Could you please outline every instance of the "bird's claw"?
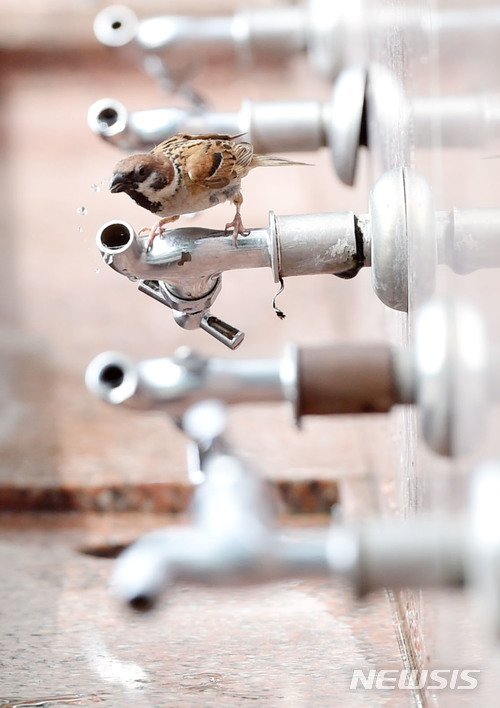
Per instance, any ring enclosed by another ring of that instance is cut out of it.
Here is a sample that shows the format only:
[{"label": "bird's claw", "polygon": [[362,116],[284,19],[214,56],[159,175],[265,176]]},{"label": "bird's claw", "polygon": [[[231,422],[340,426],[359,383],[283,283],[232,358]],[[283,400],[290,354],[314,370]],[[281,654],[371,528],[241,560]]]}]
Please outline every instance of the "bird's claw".
[{"label": "bird's claw", "polygon": [[226,236],[230,230],[232,230],[233,240],[235,246],[237,246],[237,239],[239,235],[245,237],[250,234],[250,230],[245,229],[243,225],[241,217],[237,214],[233,220],[225,225],[225,230]]},{"label": "bird's claw", "polygon": [[152,226],[154,227],[142,227],[138,233],[139,237],[148,233],[148,239],[146,247],[146,253],[149,253],[152,249],[154,239],[159,236],[161,238],[163,235],[163,230],[164,224],[158,224],[158,222]]}]

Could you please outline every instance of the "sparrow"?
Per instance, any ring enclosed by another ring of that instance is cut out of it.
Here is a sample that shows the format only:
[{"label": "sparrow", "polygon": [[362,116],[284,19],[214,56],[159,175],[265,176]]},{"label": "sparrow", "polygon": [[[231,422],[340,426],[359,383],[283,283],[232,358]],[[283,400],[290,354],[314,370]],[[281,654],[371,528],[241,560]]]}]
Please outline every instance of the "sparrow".
[{"label": "sparrow", "polygon": [[226,234],[231,228],[235,245],[238,235],[246,235],[240,212],[243,199],[241,192],[241,180],[256,166],[305,165],[284,158],[254,154],[252,143],[235,141],[242,135],[199,135],[177,134],[161,143],[148,153],[133,154],[121,160],[115,167],[109,188],[112,193],[125,192],[140,206],[161,217],[150,230],[147,249],[151,248],[154,238],[161,233],[163,225],[175,221],[183,214],[201,211],[228,200],[232,202],[236,209],[234,219],[225,226]]}]

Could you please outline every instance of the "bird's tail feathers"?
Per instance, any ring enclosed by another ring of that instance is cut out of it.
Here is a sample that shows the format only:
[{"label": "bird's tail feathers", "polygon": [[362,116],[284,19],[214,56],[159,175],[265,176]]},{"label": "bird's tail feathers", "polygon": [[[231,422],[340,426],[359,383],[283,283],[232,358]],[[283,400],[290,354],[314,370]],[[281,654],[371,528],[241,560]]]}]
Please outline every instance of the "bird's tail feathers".
[{"label": "bird's tail feathers", "polygon": [[309,163],[295,161],[280,157],[268,155],[255,154],[252,156],[251,167],[266,166],[283,166],[290,165],[288,166],[296,165],[309,166],[313,166]]}]

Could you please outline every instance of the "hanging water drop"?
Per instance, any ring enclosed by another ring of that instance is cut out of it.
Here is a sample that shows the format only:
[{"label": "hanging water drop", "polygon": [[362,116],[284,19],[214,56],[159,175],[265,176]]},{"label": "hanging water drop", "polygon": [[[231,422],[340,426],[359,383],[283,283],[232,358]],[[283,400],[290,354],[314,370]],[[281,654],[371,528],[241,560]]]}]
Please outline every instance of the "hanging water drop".
[{"label": "hanging water drop", "polygon": [[91,186],[92,191],[93,191],[96,193],[100,192],[101,188],[98,184],[94,183]]},{"label": "hanging water drop", "polygon": [[78,232],[81,233],[83,232],[83,228],[82,226],[78,226],[77,229]]},{"label": "hanging water drop", "polygon": [[88,214],[87,209],[85,206],[81,206],[77,208],[77,214],[84,216]]}]

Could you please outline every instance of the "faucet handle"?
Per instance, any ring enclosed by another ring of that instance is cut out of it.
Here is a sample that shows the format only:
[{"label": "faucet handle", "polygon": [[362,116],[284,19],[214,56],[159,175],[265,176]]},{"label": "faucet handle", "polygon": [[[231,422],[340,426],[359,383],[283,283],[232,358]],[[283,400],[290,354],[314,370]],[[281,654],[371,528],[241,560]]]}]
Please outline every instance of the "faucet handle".
[{"label": "faucet handle", "polygon": [[245,336],[244,332],[216,317],[209,312],[207,312],[202,316],[199,327],[232,350],[236,349],[242,342]]},{"label": "faucet handle", "polygon": [[244,332],[216,317],[207,309],[220,291],[220,278],[218,278],[216,284],[208,294],[200,298],[189,300],[176,296],[163,281],[151,280],[141,280],[137,289],[172,309],[175,322],[184,329],[192,329],[201,328],[220,342],[232,350],[236,349],[242,342],[244,338]]},{"label": "faucet handle", "polygon": [[212,336],[220,342],[232,350],[236,349],[242,342],[244,338],[244,332],[216,317],[207,310],[194,312],[172,308],[175,322],[184,329],[190,330],[200,328]]}]

